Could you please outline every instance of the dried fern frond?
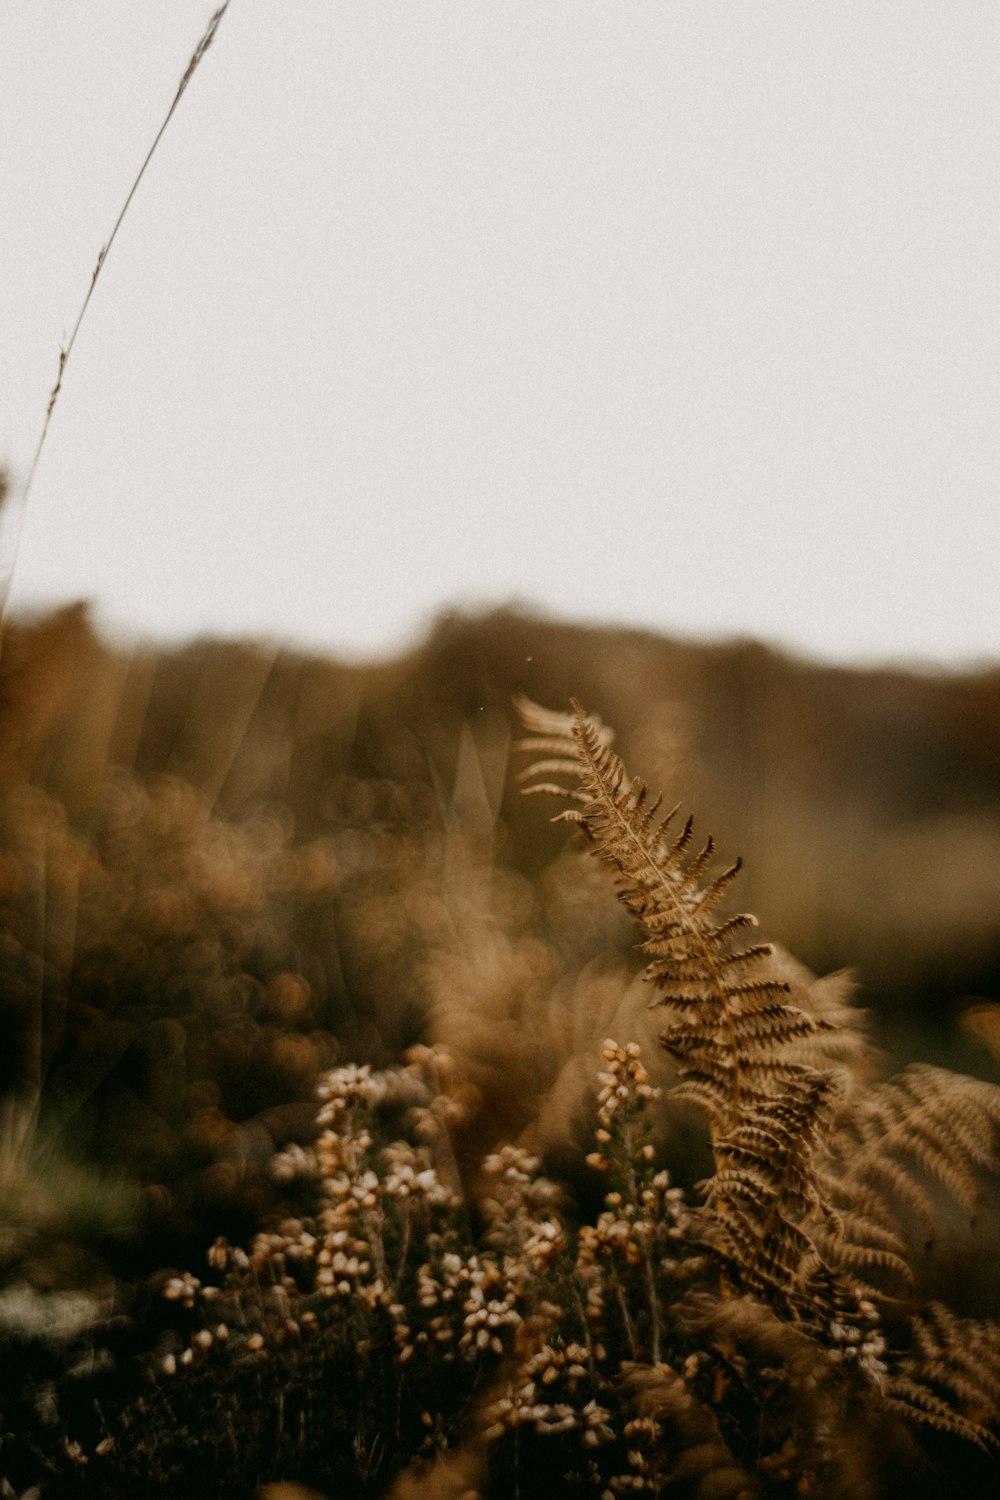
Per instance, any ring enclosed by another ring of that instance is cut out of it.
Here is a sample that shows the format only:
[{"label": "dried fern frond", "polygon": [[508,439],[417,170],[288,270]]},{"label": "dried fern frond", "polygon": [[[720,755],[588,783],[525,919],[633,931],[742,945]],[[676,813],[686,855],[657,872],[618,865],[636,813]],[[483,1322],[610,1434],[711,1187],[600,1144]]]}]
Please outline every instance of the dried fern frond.
[{"label": "dried fern frond", "polygon": [[998,1167],[997,1131],[1000,1126],[1000,1090],[994,1085],[926,1065],[914,1065],[855,1099],[837,1122],[821,1172],[824,1188],[840,1219],[839,1244],[825,1247],[843,1264],[862,1272],[879,1267],[908,1280],[905,1252],[906,1220],[915,1221],[928,1244],[935,1239],[943,1192],[973,1219],[981,1202],[980,1171]]},{"label": "dried fern frond", "polygon": [[836,1217],[821,1193],[813,1164],[838,1091],[835,1075],[805,1069],[788,1079],[780,1095],[745,1113],[736,1129],[718,1142],[719,1169],[707,1187],[705,1210],[710,1226],[709,1242],[715,1254],[725,1262],[731,1285],[767,1298],[771,1305],[786,1308],[793,1318],[829,1323],[843,1308],[846,1290],[825,1277],[822,1293],[815,1274],[825,1267],[817,1245],[816,1224],[827,1220],[836,1234]]},{"label": "dried fern frond", "polygon": [[680,1093],[705,1106],[716,1137],[733,1129],[743,1110],[760,1105],[801,1069],[786,1053],[789,1047],[830,1028],[830,1023],[788,1003],[789,983],[771,971],[769,945],[735,946],[738,934],[757,925],[754,917],[742,913],[720,921],[714,915],[741,867],[738,860],[714,876],[709,872],[716,846],[710,836],[699,849],[694,845],[692,817],[678,831],[674,826],[679,808],[660,816],[662,798],[650,799],[645,782],[629,775],[611,745],[611,733],[575,701],[573,714],[557,714],[520,699],[517,707],[531,735],[517,747],[538,757],[519,778],[525,792],[547,792],[570,800],[576,805],[563,815],[583,825],[601,858],[618,869],[620,898],[649,934],[640,948],[653,957],[645,976],[658,990],[658,1000],[678,1017],[662,1034],[663,1046],[679,1061]]},{"label": "dried fern frond", "polygon": [[[582,789],[574,784],[579,776],[579,766],[576,758],[574,733],[575,715],[544,708],[523,695],[515,695],[513,702],[521,722],[529,732],[529,738],[515,742],[512,748],[516,751],[530,753],[538,758],[516,775],[516,780],[524,794],[550,794],[585,803],[589,800]],[[615,733],[596,716],[589,716],[591,731],[599,743],[610,749]],[[583,815],[571,809],[559,814],[553,821],[583,821]],[[568,777],[569,784],[537,779],[547,775]]]},{"label": "dried fern frond", "polygon": [[571,815],[593,840],[598,854],[619,872],[619,895],[649,934],[640,949],[653,957],[645,975],[674,1016],[660,1040],[678,1064],[678,1082],[673,1095],[702,1105],[709,1118],[716,1169],[697,1220],[702,1241],[721,1264],[730,1289],[749,1290],[780,1303],[787,1314],[824,1328],[855,1300],[824,1263],[813,1232],[816,1223],[833,1216],[821,1194],[813,1165],[821,1129],[829,1124],[835,1077],[801,1059],[802,1045],[835,1030],[833,1023],[788,1002],[791,985],[774,962],[769,944],[737,945],[737,935],[757,922],[746,913],[719,920],[714,913],[739,869],[739,861],[713,876],[714,840],[695,846],[691,818],[675,833],[676,809],[660,818],[660,799],[649,800],[645,783],[630,776],[612,748],[609,731],[574,702],[574,715],[558,715],[521,701],[519,709],[532,735],[519,748],[540,756],[521,777],[526,790],[553,792],[576,802]]},{"label": "dried fern frond", "polygon": [[[973,1215],[979,1204],[981,1171],[998,1165],[999,1088],[928,1067],[914,1066],[889,1083],[863,1087],[871,1054],[850,1001],[851,983],[843,974],[818,982],[769,944],[740,942],[755,917],[717,914],[740,863],[713,874],[714,840],[695,844],[692,818],[680,825],[677,807],[665,814],[612,749],[612,733],[574,702],[572,714],[555,714],[520,699],[519,710],[530,735],[518,747],[537,757],[520,778],[526,791],[555,794],[573,805],[560,815],[578,824],[617,873],[620,898],[645,929],[646,977],[671,1015],[660,1041],[677,1063],[677,1094],[704,1107],[710,1126],[716,1173],[703,1187],[703,1204],[688,1214],[689,1233],[711,1253],[722,1272],[717,1295],[688,1299],[684,1319],[713,1352],[715,1411],[729,1388],[757,1401],[745,1377],[755,1366],[767,1383],[782,1369],[793,1408],[787,1440],[772,1455],[783,1475],[812,1486],[822,1471],[855,1485],[836,1450],[852,1447],[851,1411],[863,1412],[873,1434],[884,1411],[965,1439],[990,1452],[1000,1423],[1000,1326],[957,1320],[944,1309],[928,1308],[913,1324],[911,1348],[894,1361],[886,1351],[877,1304],[909,1276],[907,1233],[916,1222],[930,1241],[945,1196]],[[827,1448],[818,1466],[799,1461],[800,1417],[806,1410]],[[866,1485],[877,1468],[876,1440],[857,1473]],[[680,1398],[675,1382],[662,1376],[664,1412]]]},{"label": "dried fern frond", "polygon": [[842,1070],[846,1101],[855,1088],[870,1086],[878,1078],[882,1056],[869,1038],[866,1012],[856,1005],[857,982],[850,970],[841,970],[817,977],[779,944],[771,944],[768,964],[770,972],[788,984],[787,1004],[796,1006],[824,1024],[821,1030],[805,1037],[790,1050],[795,1059],[820,1069],[837,1068]]},{"label": "dried fern frond", "polygon": [[957,1317],[939,1303],[930,1303],[912,1323],[912,1347],[897,1367],[886,1389],[886,1406],[910,1421],[963,1438],[993,1456],[1000,1455],[1000,1324]]}]

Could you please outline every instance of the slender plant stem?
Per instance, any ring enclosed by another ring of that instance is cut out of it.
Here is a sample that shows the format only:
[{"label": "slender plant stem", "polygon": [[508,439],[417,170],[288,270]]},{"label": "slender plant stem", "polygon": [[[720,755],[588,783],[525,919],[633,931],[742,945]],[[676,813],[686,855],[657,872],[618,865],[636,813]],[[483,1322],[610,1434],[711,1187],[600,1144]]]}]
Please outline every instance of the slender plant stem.
[{"label": "slender plant stem", "polygon": [[57,377],[50,394],[40,434],[27,475],[16,501],[12,499],[7,502],[16,506],[16,514],[12,524],[13,537],[9,560],[3,568],[3,578],[0,587],[0,652],[2,652],[5,625],[27,503],[47,437],[52,417],[62,386],[67,365],[108,255],[145,173],[194,73],[214,39],[231,0],[224,0],[211,17],[188,63],[171,104],[136,176],[105,244],[101,247],[86,293],[69,337],[60,349]]}]

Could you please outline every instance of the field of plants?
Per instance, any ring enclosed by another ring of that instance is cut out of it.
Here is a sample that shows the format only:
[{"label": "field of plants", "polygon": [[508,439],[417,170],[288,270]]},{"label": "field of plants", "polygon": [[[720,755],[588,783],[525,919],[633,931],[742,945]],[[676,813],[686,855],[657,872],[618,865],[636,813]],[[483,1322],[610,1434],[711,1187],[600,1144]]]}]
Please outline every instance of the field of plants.
[{"label": "field of plants", "polygon": [[442,615],[426,639],[395,660],[353,665],[261,643],[199,641],[171,650],[104,641],[81,604],[38,618],[6,621],[20,525],[78,332],[132,199],[229,6],[210,18],[98,257],[75,322],[63,339],[38,445],[15,498],[0,475],[5,542],[0,607],[0,1500],[186,1495],[198,1500],[509,1500],[577,1496],[736,1500],[996,1496],[1000,1475],[1000,666],[955,673],[824,668],[742,641],[703,645],[504,612]]},{"label": "field of plants", "polygon": [[0,673],[0,997],[5,1045],[0,1063],[0,1493],[21,1496],[160,1494],[374,1496],[678,1495],[682,1497],[993,1494],[1000,1432],[997,1132],[1000,1109],[1000,670],[951,675],[819,668],[743,642],[708,647],[505,614],[443,617],[423,644],[391,663],[347,665],[260,645],[202,642],[172,651],[124,650],[97,637],[82,607],[8,627]]}]

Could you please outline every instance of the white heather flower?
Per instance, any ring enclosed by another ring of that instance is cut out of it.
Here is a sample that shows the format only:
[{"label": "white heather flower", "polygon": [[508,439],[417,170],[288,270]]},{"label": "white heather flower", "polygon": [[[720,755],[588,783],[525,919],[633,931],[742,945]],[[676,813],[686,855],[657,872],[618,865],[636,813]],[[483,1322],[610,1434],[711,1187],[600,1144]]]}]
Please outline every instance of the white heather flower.
[{"label": "white heather flower", "polygon": [[192,1308],[202,1283],[188,1272],[184,1272],[181,1276],[169,1278],[163,1289],[163,1295],[165,1299],[173,1301],[181,1301],[185,1307]]}]

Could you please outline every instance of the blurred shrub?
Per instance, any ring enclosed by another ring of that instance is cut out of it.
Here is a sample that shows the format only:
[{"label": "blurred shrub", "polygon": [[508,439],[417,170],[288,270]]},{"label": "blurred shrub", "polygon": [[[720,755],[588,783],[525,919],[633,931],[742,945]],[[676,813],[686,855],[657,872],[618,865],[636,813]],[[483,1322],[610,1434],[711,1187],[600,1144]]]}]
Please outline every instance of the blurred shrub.
[{"label": "blurred shrub", "polygon": [[705,827],[724,826],[746,860],[745,897],[814,969],[857,963],[872,1008],[940,1026],[954,1004],[1000,997],[1000,671],[942,675],[820,669],[743,642],[711,647],[502,614],[443,618],[422,645],[390,664],[349,666],[279,649],[207,642],[158,653],[106,645],[78,606],[8,631],[0,674],[0,1019],[9,1043],[0,1062],[0,1174],[12,1243],[31,1219],[82,1216],[82,1195],[35,1192],[53,1166],[102,1168],[111,1194],[99,1238],[146,1230],[146,1259],[187,1254],[210,1224],[245,1230],[275,1194],[263,1168],[276,1144],[305,1135],[316,1073],[344,1055],[385,1066],[418,1040],[441,1039],[460,1057],[480,1101],[469,1126],[469,1159],[543,1108],[549,1149],[571,1160],[586,1124],[580,1057],[612,1024],[628,988],[609,975],[635,966],[630,927],[604,900],[597,873],[524,808],[508,785],[511,692],[521,689],[553,703],[576,691],[620,726],[622,749],[686,801],[696,792]]}]

